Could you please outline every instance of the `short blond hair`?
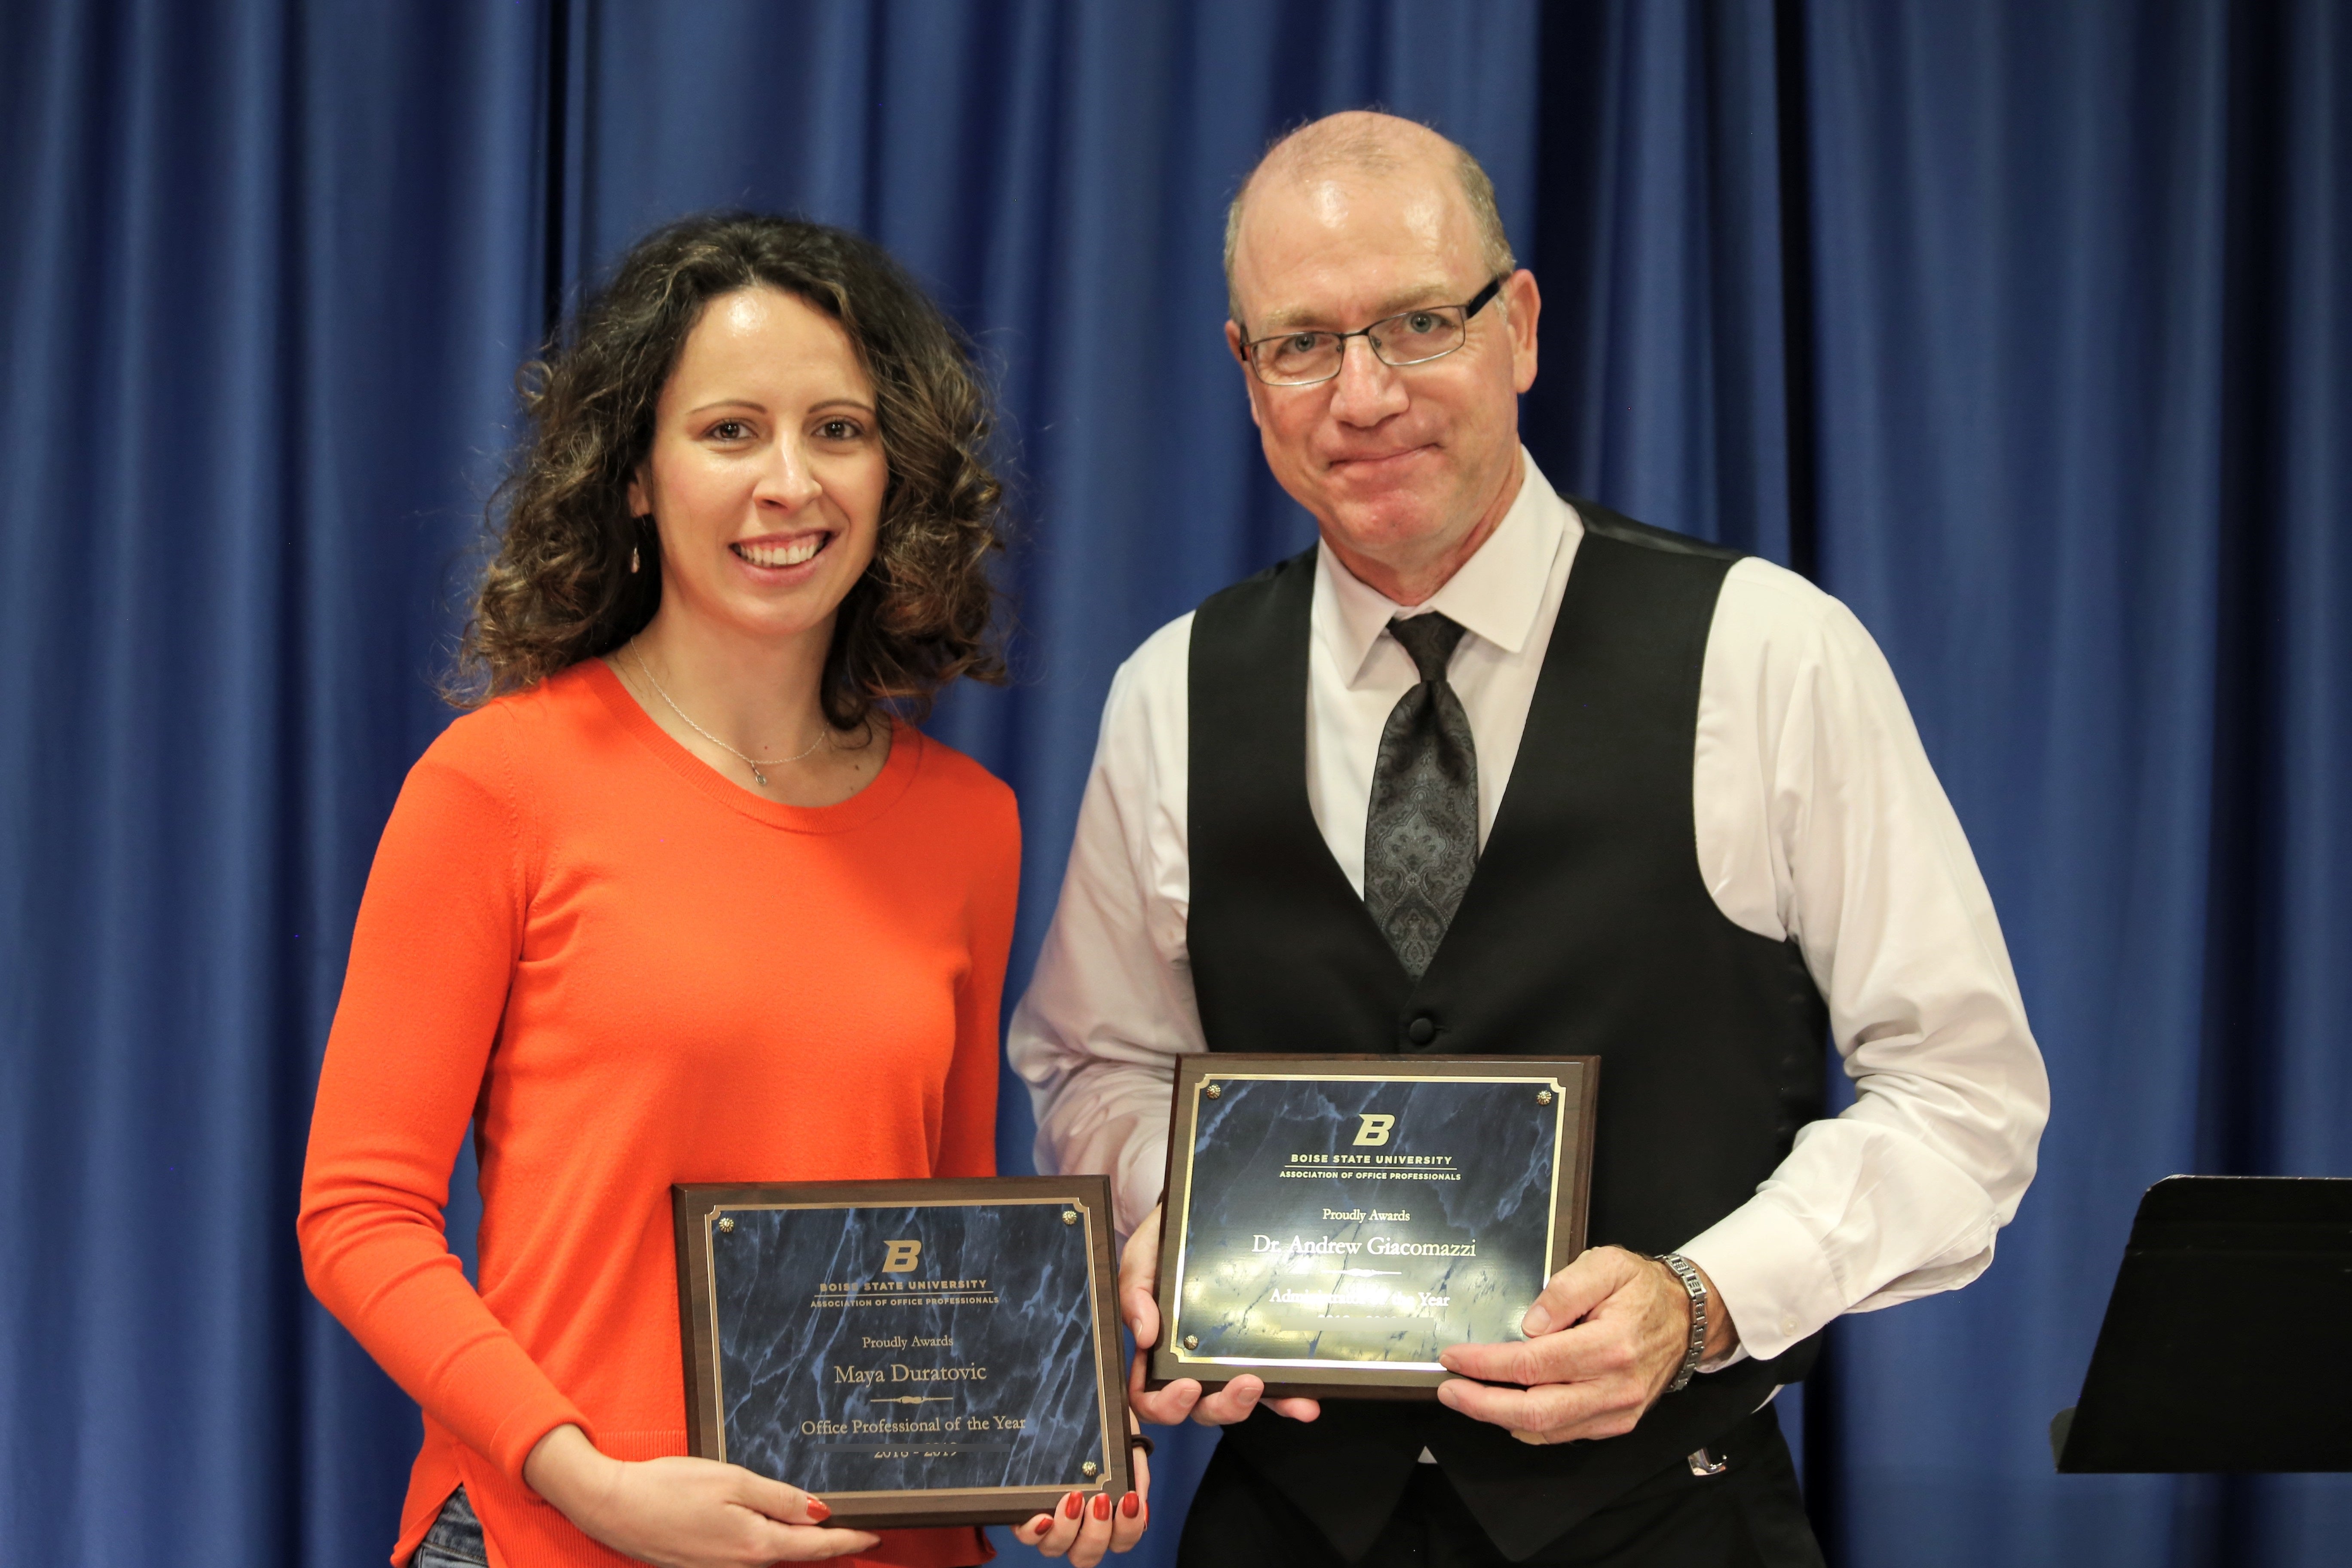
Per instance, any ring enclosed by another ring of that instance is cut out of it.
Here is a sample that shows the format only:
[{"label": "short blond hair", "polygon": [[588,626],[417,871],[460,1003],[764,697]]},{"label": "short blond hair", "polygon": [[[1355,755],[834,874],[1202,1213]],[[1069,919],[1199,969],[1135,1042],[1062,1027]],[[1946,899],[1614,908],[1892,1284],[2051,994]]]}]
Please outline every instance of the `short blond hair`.
[{"label": "short blond hair", "polygon": [[1451,153],[1455,174],[1471,216],[1483,262],[1490,277],[1516,271],[1517,264],[1499,211],[1494,184],[1471,152],[1423,123],[1372,111],[1345,111],[1303,124],[1274,139],[1240,184],[1227,209],[1223,255],[1230,318],[1238,325],[1244,318],[1233,280],[1244,204],[1261,174],[1278,163],[1289,164],[1303,175],[1339,167],[1384,174],[1402,168],[1408,160],[1399,144],[1401,128],[1410,126],[1439,140]]}]

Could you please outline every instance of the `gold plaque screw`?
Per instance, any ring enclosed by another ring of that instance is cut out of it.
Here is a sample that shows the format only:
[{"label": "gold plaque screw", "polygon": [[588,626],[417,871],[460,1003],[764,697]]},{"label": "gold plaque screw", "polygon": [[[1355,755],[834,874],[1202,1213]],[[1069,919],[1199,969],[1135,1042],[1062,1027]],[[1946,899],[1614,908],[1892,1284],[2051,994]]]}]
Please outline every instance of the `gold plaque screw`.
[{"label": "gold plaque screw", "polygon": [[723,1233],[731,1233],[735,1227],[734,1222],[731,1217],[721,1217],[718,1222],[717,1226],[718,1230]]},{"label": "gold plaque screw", "polygon": [[1197,1350],[1199,1343],[1197,1335],[1186,1335],[1182,1342],[1186,1350]]},{"label": "gold plaque screw", "polygon": [[1079,1217],[1074,1210],[1064,1210],[1062,1216],[1063,1222],[1066,1225],[1075,1225]]},{"label": "gold plaque screw", "polygon": [[1081,1465],[1082,1474],[1090,1479],[1096,1477],[1099,1472],[1099,1468],[1096,1462],[1089,1460]]},{"label": "gold plaque screw", "polygon": [[1211,1083],[1205,1086],[1203,1092],[1206,1097],[1213,1100],[1220,1099],[1222,1094],[1221,1087],[1214,1083]]},{"label": "gold plaque screw", "polygon": [[1536,1098],[1537,1101],[1539,1105],[1549,1105],[1553,1100],[1553,1095],[1549,1089],[1539,1090]]}]

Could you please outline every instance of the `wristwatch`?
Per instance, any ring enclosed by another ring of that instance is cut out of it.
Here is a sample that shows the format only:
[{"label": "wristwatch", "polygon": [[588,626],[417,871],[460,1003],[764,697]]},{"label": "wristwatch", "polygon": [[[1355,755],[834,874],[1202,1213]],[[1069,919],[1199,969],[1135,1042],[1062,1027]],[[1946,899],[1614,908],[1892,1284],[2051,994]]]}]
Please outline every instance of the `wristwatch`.
[{"label": "wristwatch", "polygon": [[1693,1264],[1680,1254],[1654,1254],[1654,1258],[1676,1276],[1688,1294],[1691,1305],[1689,1338],[1683,1362],[1664,1393],[1676,1393],[1689,1383],[1704,1356],[1709,1324],[1709,1293],[1706,1281]]}]

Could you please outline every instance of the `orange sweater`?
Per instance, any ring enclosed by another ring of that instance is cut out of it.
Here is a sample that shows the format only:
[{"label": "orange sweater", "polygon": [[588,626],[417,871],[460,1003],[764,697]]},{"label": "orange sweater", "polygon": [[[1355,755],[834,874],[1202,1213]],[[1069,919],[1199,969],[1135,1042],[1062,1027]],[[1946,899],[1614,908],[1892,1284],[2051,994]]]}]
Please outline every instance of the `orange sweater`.
[{"label": "orange sweater", "polygon": [[[298,1228],[310,1287],[425,1413],[394,1562],[404,1562],[460,1481],[478,1511],[498,1568],[622,1563],[524,1486],[523,1460],[546,1432],[575,1421],[607,1455],[633,1460],[686,1452],[670,1184],[992,1174],[1000,995],[1017,896],[1019,832],[1012,793],[969,759],[902,726],[880,776],[845,803],[814,810],[771,804],[726,780],[661,732],[599,660],[457,720],[411,771],[384,832],[358,915],[346,979],[321,1072]],[[443,1217],[453,1159],[470,1121],[480,1164],[479,1292],[447,1249]],[[939,1568],[986,1560],[985,1538],[968,1528],[889,1533],[877,1560]]]}]

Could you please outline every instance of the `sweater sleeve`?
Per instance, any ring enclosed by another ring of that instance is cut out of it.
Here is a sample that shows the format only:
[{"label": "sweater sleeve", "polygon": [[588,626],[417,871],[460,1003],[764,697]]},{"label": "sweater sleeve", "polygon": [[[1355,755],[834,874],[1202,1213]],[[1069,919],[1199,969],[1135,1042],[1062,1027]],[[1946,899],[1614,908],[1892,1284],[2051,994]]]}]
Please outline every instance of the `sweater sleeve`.
[{"label": "sweater sleeve", "polygon": [[995,1129],[1000,1057],[1002,994],[1016,912],[1021,866],[1021,838],[1017,810],[1010,789],[983,774],[985,787],[972,807],[978,826],[972,896],[969,965],[957,994],[957,1038],[946,1086],[934,1173],[942,1176],[993,1175],[996,1172]]},{"label": "sweater sleeve", "polygon": [[308,1282],[321,1302],[432,1417],[516,1480],[537,1440],[565,1422],[593,1430],[484,1303],[447,1247],[444,1214],[452,1166],[478,1100],[521,942],[529,888],[495,715],[484,712],[452,726],[409,773],[384,831],[360,907],[343,988],[321,1069],[302,1184],[298,1232]]}]

